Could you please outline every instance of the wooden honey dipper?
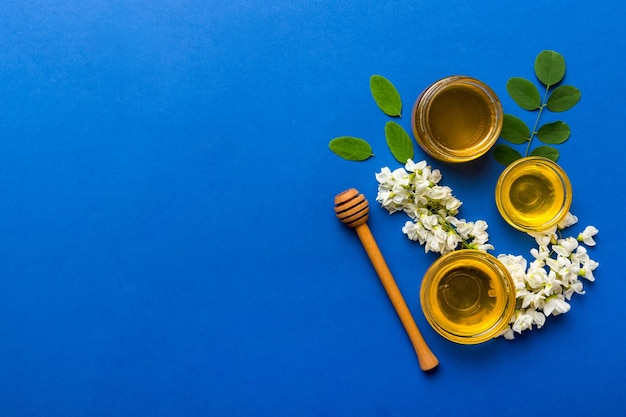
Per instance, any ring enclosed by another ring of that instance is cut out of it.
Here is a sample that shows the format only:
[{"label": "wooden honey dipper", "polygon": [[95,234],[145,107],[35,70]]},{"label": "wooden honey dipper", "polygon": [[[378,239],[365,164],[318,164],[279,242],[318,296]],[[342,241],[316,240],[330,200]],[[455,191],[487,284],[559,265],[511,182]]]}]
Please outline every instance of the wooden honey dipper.
[{"label": "wooden honey dipper", "polygon": [[387,265],[379,248],[366,222],[369,217],[369,205],[364,196],[355,189],[351,188],[337,195],[334,200],[334,210],[339,220],[349,227],[355,229],[398,315],[412,343],[418,358],[420,367],[424,372],[433,369],[438,365],[438,360],[426,344]]}]

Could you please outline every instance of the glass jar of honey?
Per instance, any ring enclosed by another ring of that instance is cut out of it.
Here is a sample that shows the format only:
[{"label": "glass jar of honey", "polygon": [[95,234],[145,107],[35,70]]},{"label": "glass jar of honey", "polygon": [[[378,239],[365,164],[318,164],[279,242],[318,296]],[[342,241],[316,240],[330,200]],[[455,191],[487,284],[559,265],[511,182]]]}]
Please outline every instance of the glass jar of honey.
[{"label": "glass jar of honey", "polygon": [[451,252],[438,258],[425,273],[421,286],[420,295],[421,304],[425,317],[434,330],[447,339],[460,344],[475,344],[484,342],[500,335],[508,324],[514,312],[516,301],[514,282],[505,266],[492,255],[478,250],[465,249]]},{"label": "glass jar of honey", "polygon": [[558,224],[568,214],[572,200],[572,186],[564,170],[553,161],[543,157],[533,156],[519,159],[510,164],[500,176],[495,188],[495,199],[498,210],[507,223],[519,230],[526,232],[538,232],[547,230]]},{"label": "glass jar of honey", "polygon": [[492,89],[477,79],[465,76],[450,76],[433,83],[423,91],[415,102],[412,113],[412,126],[414,135],[419,145],[427,154],[441,161],[457,163],[473,160],[483,155],[493,146],[500,134],[503,121],[503,113],[500,100]]}]

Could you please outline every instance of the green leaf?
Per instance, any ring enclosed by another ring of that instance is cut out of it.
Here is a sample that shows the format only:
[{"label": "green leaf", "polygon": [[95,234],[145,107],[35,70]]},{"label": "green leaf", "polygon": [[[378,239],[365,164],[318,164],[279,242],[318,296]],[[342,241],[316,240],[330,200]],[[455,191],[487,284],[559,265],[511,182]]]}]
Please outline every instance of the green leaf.
[{"label": "green leaf", "polygon": [[526,123],[517,117],[510,114],[504,114],[503,119],[503,123],[501,132],[500,136],[505,140],[512,143],[516,144],[520,144],[524,143],[528,141],[530,137],[530,130]]},{"label": "green leaf", "polygon": [[563,79],[565,72],[565,61],[562,55],[554,51],[546,50],[539,53],[536,58],[534,66],[535,74],[540,81],[547,86],[555,85]]},{"label": "green leaf", "polygon": [[548,144],[560,144],[566,141],[570,136],[571,131],[569,126],[565,123],[561,121],[555,122],[542,125],[537,132],[537,136],[541,142]]},{"label": "green leaf", "polygon": [[576,87],[567,85],[569,86],[560,86],[554,89],[550,95],[547,102],[547,108],[554,112],[562,112],[568,110],[578,103],[581,97],[581,93]]},{"label": "green leaf", "polygon": [[362,161],[367,159],[373,155],[372,149],[369,143],[362,139],[348,136],[343,136],[332,139],[329,143],[330,150],[337,155],[347,160],[358,161]]},{"label": "green leaf", "polygon": [[401,115],[402,105],[401,97],[393,84],[387,79],[379,75],[372,75],[370,79],[370,87],[373,98],[380,109],[386,114],[393,117]]},{"label": "green leaf", "polygon": [[404,128],[394,121],[388,121],[385,126],[386,142],[391,152],[396,159],[404,165],[408,159],[412,159],[414,155],[414,151],[412,139],[404,129]]},{"label": "green leaf", "polygon": [[536,148],[529,154],[532,156],[542,156],[551,160],[555,162],[557,162],[559,157],[559,151],[555,148],[551,146],[540,146]]},{"label": "green leaf", "polygon": [[522,155],[517,151],[508,145],[504,144],[496,144],[493,149],[493,155],[496,160],[503,165],[507,166],[516,160],[522,158]]},{"label": "green leaf", "polygon": [[514,77],[509,79],[506,85],[507,92],[516,103],[525,110],[535,110],[539,108],[541,104],[541,99],[540,94],[536,86],[530,81],[524,78],[518,77]]}]

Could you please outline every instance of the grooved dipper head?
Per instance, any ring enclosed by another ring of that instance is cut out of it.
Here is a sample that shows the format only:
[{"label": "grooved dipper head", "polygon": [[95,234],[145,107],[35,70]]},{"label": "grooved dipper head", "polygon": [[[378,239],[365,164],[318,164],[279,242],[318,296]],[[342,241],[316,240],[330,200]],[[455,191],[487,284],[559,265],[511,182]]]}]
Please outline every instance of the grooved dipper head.
[{"label": "grooved dipper head", "polygon": [[335,207],[334,208],[337,218],[346,225],[353,228],[365,223],[368,219],[369,215],[369,205],[363,194],[360,194],[356,189],[352,188],[337,195],[334,200]]}]

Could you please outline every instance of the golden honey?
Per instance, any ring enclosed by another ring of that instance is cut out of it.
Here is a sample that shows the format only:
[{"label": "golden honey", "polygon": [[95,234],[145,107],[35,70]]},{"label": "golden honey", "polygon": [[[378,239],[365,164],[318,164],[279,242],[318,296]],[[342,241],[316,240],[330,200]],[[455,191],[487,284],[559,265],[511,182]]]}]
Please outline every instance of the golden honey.
[{"label": "golden honey", "polygon": [[412,117],[413,132],[418,143],[426,153],[433,157],[446,162],[462,162],[476,159],[488,151],[498,138],[502,127],[503,116],[501,104],[497,96],[487,85],[473,78],[464,76],[451,76],[438,81],[428,87],[415,102]]},{"label": "golden honey", "polygon": [[570,182],[566,174],[561,167],[549,159],[541,157],[527,157],[518,160],[507,167],[497,182],[495,196],[498,209],[504,219],[516,229],[528,232],[549,230],[564,218],[570,209],[572,198],[572,190]]},{"label": "golden honey", "polygon": [[420,299],[426,319],[437,332],[451,341],[463,344],[472,344],[481,343],[499,335],[506,327],[514,311],[515,305],[515,290],[513,281],[507,269],[493,256],[485,252],[474,250],[459,250],[446,254],[433,263],[424,276],[420,292]]}]

